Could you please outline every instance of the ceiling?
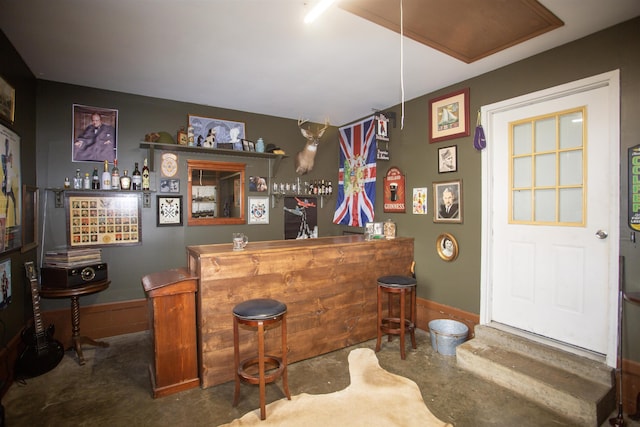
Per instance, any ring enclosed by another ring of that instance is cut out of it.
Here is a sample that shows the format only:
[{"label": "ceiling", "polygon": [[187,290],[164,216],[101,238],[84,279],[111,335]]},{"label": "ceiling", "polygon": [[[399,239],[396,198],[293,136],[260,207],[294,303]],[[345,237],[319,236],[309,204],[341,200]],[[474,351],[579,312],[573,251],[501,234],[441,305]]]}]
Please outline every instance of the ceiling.
[{"label": "ceiling", "polygon": [[[315,0],[33,0],[0,0],[0,27],[37,78],[59,82],[295,119],[302,118],[317,122],[327,119],[334,125],[342,125],[379,110],[399,104],[404,99],[409,100],[577,39],[640,15],[639,0],[543,0],[539,1],[563,22],[563,26],[469,63],[460,60],[406,37],[402,42],[398,33],[334,6],[311,25],[304,25],[303,18]],[[427,17],[433,10],[422,11]],[[100,105],[110,109],[118,106]],[[457,2],[443,2],[450,6]]]}]

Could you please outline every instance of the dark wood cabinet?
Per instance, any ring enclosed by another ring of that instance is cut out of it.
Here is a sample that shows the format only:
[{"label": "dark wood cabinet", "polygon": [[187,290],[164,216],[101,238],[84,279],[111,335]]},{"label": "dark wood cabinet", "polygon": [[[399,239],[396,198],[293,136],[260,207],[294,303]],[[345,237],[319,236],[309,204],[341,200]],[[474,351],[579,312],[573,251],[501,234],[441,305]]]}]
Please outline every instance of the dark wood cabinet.
[{"label": "dark wood cabinet", "polygon": [[142,278],[142,285],[148,298],[153,339],[154,360],[150,368],[150,374],[154,398],[161,397],[198,386],[200,382],[198,372],[196,326],[196,294],[198,277],[193,275],[186,269],[173,269],[147,275]]}]

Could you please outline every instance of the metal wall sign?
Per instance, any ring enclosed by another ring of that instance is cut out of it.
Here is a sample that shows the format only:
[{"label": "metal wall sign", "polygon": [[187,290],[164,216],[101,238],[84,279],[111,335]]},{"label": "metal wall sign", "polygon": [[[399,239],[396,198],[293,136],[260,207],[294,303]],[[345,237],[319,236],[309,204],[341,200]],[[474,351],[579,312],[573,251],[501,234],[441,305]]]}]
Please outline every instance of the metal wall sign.
[{"label": "metal wall sign", "polygon": [[383,198],[384,202],[383,209],[384,213],[391,212],[403,213],[406,211],[405,200],[406,193],[405,182],[405,177],[397,167],[391,167],[384,178],[384,185]]},{"label": "metal wall sign", "polygon": [[628,199],[629,213],[629,227],[634,230],[640,231],[640,145],[638,145],[629,149],[628,154],[629,195]]}]

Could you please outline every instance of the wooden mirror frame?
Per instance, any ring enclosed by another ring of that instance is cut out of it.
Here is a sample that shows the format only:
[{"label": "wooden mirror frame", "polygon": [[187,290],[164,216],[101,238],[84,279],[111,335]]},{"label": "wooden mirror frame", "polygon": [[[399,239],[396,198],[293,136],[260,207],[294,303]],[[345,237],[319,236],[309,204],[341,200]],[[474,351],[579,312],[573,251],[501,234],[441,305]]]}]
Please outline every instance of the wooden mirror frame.
[{"label": "wooden mirror frame", "polygon": [[[193,160],[187,160],[188,171],[187,208],[187,224],[191,226],[194,225],[213,225],[246,224],[244,200],[245,174],[246,165],[243,163],[239,163]],[[193,190],[193,182],[198,182],[201,173],[206,174],[205,178],[208,185],[214,185],[217,187],[216,196],[216,204],[214,208],[215,213],[215,217],[207,216],[201,217],[197,212],[193,212],[194,203]],[[233,216],[223,216],[224,203],[220,203],[219,199],[224,196],[220,195],[223,190],[221,189],[220,180],[229,180],[233,177],[233,181],[229,184],[225,184],[226,188],[224,194],[232,196],[231,203],[231,211],[236,214]]]}]

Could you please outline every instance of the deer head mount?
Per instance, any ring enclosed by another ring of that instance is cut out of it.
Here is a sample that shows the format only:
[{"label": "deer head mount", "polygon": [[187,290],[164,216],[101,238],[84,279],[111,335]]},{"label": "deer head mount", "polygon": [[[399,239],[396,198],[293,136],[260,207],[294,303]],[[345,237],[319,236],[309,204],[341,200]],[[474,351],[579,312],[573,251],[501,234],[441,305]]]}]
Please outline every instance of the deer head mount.
[{"label": "deer head mount", "polygon": [[298,120],[298,126],[302,134],[307,140],[304,149],[297,153],[295,161],[296,171],[297,175],[304,175],[313,169],[315,157],[320,140],[329,125],[329,121],[326,120],[323,128],[319,129],[314,133],[308,128],[301,127],[309,120]]}]

